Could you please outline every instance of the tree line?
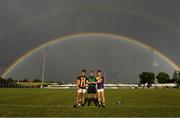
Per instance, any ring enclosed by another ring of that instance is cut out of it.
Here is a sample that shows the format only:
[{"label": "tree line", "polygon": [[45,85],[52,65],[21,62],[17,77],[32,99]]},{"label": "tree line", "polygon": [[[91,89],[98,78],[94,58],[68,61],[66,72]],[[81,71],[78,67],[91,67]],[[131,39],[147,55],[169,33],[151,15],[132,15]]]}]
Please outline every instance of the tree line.
[{"label": "tree line", "polygon": [[[15,80],[12,78],[5,79],[5,78],[0,77],[0,83],[8,83],[21,82],[30,82],[30,81],[31,80],[26,79],[20,80]],[[41,82],[41,80],[37,79],[33,79],[35,80],[31,81],[32,82]]]},{"label": "tree line", "polygon": [[[166,83],[176,83],[177,87],[180,87],[180,75],[179,73],[177,77],[174,72],[173,77],[174,78],[170,78],[169,74],[164,72],[161,72],[156,75],[154,73],[150,72],[142,72],[139,76],[139,84],[145,85],[146,83],[147,85],[147,87],[151,87],[151,85],[155,83],[155,79],[158,81],[156,82],[161,84]],[[22,87],[34,87],[34,85],[29,86],[25,85],[20,85],[17,83],[22,82],[28,82],[41,83],[41,80],[36,78],[37,79],[35,79],[31,81],[27,79],[21,80],[15,80],[12,78],[5,79],[1,77],[0,78],[0,87],[12,87],[17,86],[21,88]],[[54,81],[48,81],[50,82],[45,82],[48,83],[54,83]],[[60,85],[64,83],[57,81],[59,82],[55,82],[58,83]],[[35,87],[39,88],[40,86],[40,84],[36,86]]]},{"label": "tree line", "polygon": [[[28,82],[26,83],[30,82],[29,80],[25,79],[23,80],[18,80],[20,81],[16,80],[12,79],[14,78],[3,79],[5,78],[0,77],[0,88],[40,88],[40,84],[28,84],[30,85],[26,84],[18,84],[21,82],[25,82],[23,83]],[[31,81],[32,82],[36,83],[37,82],[41,83],[39,82],[42,82],[38,79],[33,79],[35,80]]]},{"label": "tree line", "polygon": [[167,83],[176,83],[177,87],[180,87],[180,77],[173,76],[173,78],[170,78],[169,74],[164,72],[157,73],[159,74],[157,75],[153,74],[155,73],[149,72],[144,72],[140,74],[139,77],[140,80],[139,83],[145,85],[143,84],[147,84],[148,88],[149,87],[153,84],[155,83],[155,79],[158,81],[156,82],[162,84]]},{"label": "tree line", "polygon": [[[37,78],[33,80],[24,79],[22,80],[16,80],[12,78],[7,78],[7,79],[0,77],[0,88],[40,88],[42,85],[41,80]],[[56,81],[58,82],[50,81],[44,81],[43,84],[44,88],[45,87],[51,83],[55,83],[59,85],[61,85],[65,83],[63,82]]]}]

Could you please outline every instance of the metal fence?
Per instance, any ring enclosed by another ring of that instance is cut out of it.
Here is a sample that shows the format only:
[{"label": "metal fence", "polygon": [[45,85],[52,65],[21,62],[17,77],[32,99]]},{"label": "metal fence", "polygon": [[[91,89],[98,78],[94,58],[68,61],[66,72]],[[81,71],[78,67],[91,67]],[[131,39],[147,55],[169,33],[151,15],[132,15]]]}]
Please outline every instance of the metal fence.
[{"label": "metal fence", "polygon": [[40,85],[24,85],[13,83],[0,83],[0,88],[40,88]]}]

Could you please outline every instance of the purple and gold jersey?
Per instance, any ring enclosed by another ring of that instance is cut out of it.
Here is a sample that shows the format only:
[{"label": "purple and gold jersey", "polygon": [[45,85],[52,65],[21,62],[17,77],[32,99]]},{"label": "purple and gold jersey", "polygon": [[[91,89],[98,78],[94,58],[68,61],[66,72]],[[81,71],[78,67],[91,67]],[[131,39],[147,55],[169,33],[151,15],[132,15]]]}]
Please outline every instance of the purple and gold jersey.
[{"label": "purple and gold jersey", "polygon": [[97,81],[101,79],[103,80],[101,82],[97,84],[97,89],[103,89],[104,87],[104,77],[99,78],[101,77],[96,77]]}]

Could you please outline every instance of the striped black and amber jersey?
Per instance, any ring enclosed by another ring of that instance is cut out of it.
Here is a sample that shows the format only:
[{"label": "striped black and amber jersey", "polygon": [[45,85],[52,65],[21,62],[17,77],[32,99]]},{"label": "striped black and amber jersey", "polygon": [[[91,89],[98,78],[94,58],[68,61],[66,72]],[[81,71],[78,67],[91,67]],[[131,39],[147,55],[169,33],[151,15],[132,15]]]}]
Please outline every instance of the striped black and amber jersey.
[{"label": "striped black and amber jersey", "polygon": [[85,89],[86,87],[87,82],[86,84],[87,77],[85,76],[78,76],[78,78],[77,78],[79,82],[78,83],[79,88],[81,88]]}]

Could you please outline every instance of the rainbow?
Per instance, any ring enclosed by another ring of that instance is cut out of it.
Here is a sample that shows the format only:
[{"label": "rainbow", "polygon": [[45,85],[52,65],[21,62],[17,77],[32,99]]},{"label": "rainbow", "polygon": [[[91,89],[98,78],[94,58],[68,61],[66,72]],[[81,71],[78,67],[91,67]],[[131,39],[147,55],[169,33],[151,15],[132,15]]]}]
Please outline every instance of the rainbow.
[{"label": "rainbow", "polygon": [[[138,45],[146,49],[152,49],[154,48],[141,42],[134,39],[130,38],[120,35],[105,33],[100,33],[92,32],[88,32],[90,33],[85,33],[73,34],[56,39],[52,41],[49,41],[33,49],[26,53],[18,59],[11,65],[10,64],[10,68],[9,66],[2,75],[2,77],[6,77],[15,67],[29,56],[34,53],[40,49],[44,48],[61,40],[66,40],[70,38],[76,38],[80,37],[84,35],[98,36],[102,35],[112,37],[116,39],[123,40],[124,40],[128,42],[132,43],[136,45]],[[163,59],[173,67],[175,68],[173,69],[180,70],[179,66],[174,62],[170,59],[164,55],[164,54],[157,50],[154,50],[154,53],[161,57]]]}]

